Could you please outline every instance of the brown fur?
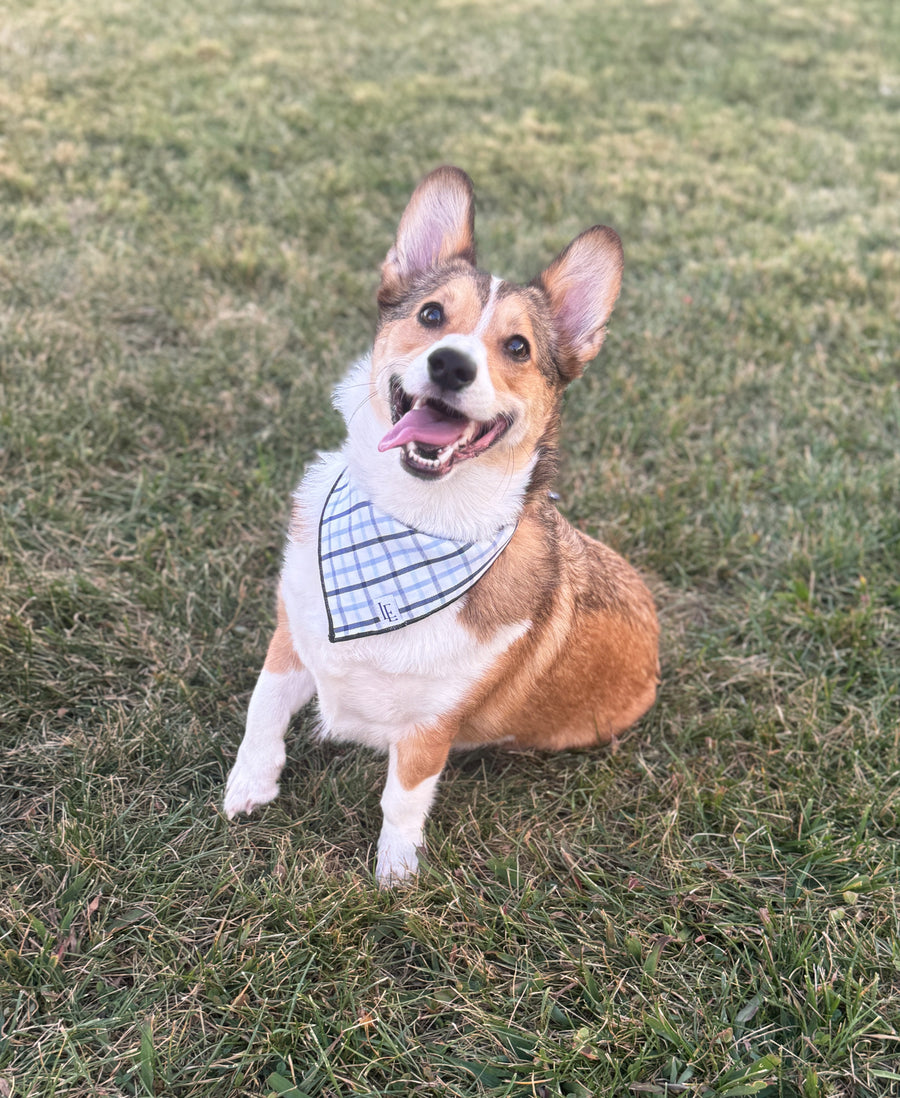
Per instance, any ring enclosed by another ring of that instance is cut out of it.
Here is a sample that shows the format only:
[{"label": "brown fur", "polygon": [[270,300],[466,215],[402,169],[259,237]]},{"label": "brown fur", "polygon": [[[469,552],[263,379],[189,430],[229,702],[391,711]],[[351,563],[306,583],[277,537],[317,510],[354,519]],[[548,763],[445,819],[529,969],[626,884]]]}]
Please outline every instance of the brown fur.
[{"label": "brown fur", "polygon": [[[490,451],[477,460],[511,470],[526,466],[540,447],[549,422],[554,425],[547,439],[555,447],[555,423],[563,381],[554,364],[554,336],[545,295],[534,288],[503,283],[485,336],[491,380],[498,394],[512,395],[521,403],[526,429],[513,454],[503,448]],[[373,353],[373,363],[383,363],[389,375],[393,363],[407,359],[422,347],[422,328],[416,317],[422,305],[431,300],[443,306],[446,330],[464,334],[472,333],[481,322],[491,280],[485,273],[458,261],[449,267],[444,281],[436,278],[421,286],[417,281],[401,306],[389,311],[390,320],[383,316]],[[503,346],[513,333],[524,337],[535,351],[527,363],[511,360]],[[377,399],[378,388],[385,392],[388,380],[375,365],[371,379],[371,397],[376,408],[383,408],[386,427],[390,420],[385,402]]]},{"label": "brown fur", "polygon": [[[654,701],[658,680],[658,627],[651,595],[634,570],[611,549],[573,530],[550,504],[545,491],[554,471],[562,391],[598,352],[621,285],[622,247],[614,231],[598,225],[577,237],[529,287],[503,282],[483,331],[489,277],[474,266],[474,245],[468,180],[444,168],[418,188],[401,222],[397,243],[385,263],[379,301],[383,311],[373,358],[373,399],[387,383],[377,364],[408,360],[421,348],[424,335],[417,315],[425,302],[435,302],[443,308],[446,330],[466,334],[481,330],[491,381],[501,403],[518,409],[516,446],[497,447],[476,459],[511,471],[524,468],[537,456],[524,510],[510,545],[464,600],[460,618],[477,643],[487,643],[501,627],[528,621],[528,630],[489,671],[467,700],[435,726],[406,741],[404,773],[419,780],[437,772],[447,745],[470,746],[502,741],[516,746],[557,749],[604,743],[638,719]],[[527,360],[513,360],[504,347],[514,332],[532,347]],[[456,217],[424,211],[437,194],[448,195]],[[429,254],[432,265],[425,276],[408,257]]]},{"label": "brown fur", "polygon": [[453,737],[451,728],[441,722],[435,728],[418,731],[416,735],[399,742],[397,746],[398,760],[398,777],[403,787],[409,791],[428,778],[439,773],[445,765]]},{"label": "brown fur", "polygon": [[604,743],[638,719],[654,701],[659,675],[657,652],[658,628],[651,595],[635,571],[614,551],[572,529],[548,503],[529,505],[508,548],[470,594],[462,611],[462,621],[478,640],[486,641],[501,625],[529,619],[532,627],[498,662],[468,701],[452,717],[456,744],[470,746],[509,738],[518,747],[559,749]]},{"label": "brown fur", "polygon": [[[554,474],[562,392],[600,350],[621,283],[622,247],[614,231],[599,225],[581,234],[527,287],[502,281],[482,331],[492,286],[490,275],[475,266],[471,181],[457,169],[443,168],[431,174],[415,192],[401,220],[396,241],[383,266],[370,395],[387,427],[391,419],[385,397],[394,365],[416,356],[426,338],[418,316],[425,302],[442,306],[445,331],[468,335],[480,329],[492,384],[500,402],[516,409],[516,445],[496,446],[476,459],[510,472],[524,469],[536,458],[521,519],[510,544],[462,602],[461,619],[476,644],[489,642],[501,627],[529,622],[526,633],[495,663],[465,702],[431,726],[398,744],[400,780],[407,789],[441,770],[450,746],[472,746],[502,741],[520,747],[558,749],[604,743],[636,721],[654,701],[659,676],[657,620],[651,596],[636,572],[617,553],[571,528],[551,504],[545,491]],[[273,664],[287,659],[284,647],[289,641],[279,605],[279,624],[269,652]],[[532,348],[527,360],[512,358],[505,348],[512,334],[522,336]],[[295,508],[291,535],[299,534],[302,519]]]},{"label": "brown fur", "polygon": [[270,641],[264,665],[265,669],[275,674],[281,674],[291,671],[303,671],[303,665],[295,651],[291,635],[286,611],[280,590],[277,599],[277,612],[276,627]]},{"label": "brown fur", "polygon": [[[360,445],[374,443],[379,455],[402,445],[401,455],[386,459],[373,454],[374,481],[366,485],[371,501],[405,524],[464,542],[516,522],[512,539],[491,566],[460,600],[389,643],[374,635],[345,648],[322,650],[324,620],[313,562],[323,482],[311,475],[294,499],[276,626],[248,712],[247,729],[226,786],[224,806],[229,818],[273,800],[284,759],[284,736],[290,716],[320,691],[324,732],[388,749],[390,758],[376,868],[379,884],[397,884],[415,874],[428,810],[450,749],[503,743],[514,748],[565,749],[603,744],[637,720],[653,704],[658,681],[658,627],[651,595],[635,571],[615,552],[571,527],[552,505],[547,490],[554,477],[563,391],[598,352],[621,284],[622,247],[614,230],[597,225],[581,234],[528,286],[504,282],[475,267],[473,188],[465,172],[445,166],[427,176],[415,190],[381,270],[378,331],[370,361],[367,411],[360,422],[346,412],[346,389],[337,393],[351,435],[346,453],[325,457],[334,472],[342,455],[351,474],[367,481],[369,456]],[[306,674],[292,640],[291,621],[301,648],[314,666]],[[354,404],[362,396],[356,372],[351,377]],[[450,438],[456,441],[440,449],[430,443]]]}]

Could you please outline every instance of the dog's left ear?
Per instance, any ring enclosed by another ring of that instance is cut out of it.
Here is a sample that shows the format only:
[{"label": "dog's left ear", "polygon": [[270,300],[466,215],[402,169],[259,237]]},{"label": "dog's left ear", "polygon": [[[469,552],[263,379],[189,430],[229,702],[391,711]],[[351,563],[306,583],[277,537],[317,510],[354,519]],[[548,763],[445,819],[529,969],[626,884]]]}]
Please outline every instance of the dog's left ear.
[{"label": "dog's left ear", "polygon": [[604,226],[596,226],[579,235],[533,283],[546,292],[560,343],[560,365],[564,378],[569,381],[582,374],[585,367],[599,352],[606,334],[605,327],[620,291],[624,255],[620,239],[612,229]]},{"label": "dog's left ear", "polygon": [[474,189],[469,176],[459,168],[444,166],[428,174],[416,188],[402,217],[395,242],[382,267],[382,278],[378,298],[380,304],[388,304],[397,298],[410,278],[458,257],[475,265],[474,230]]}]

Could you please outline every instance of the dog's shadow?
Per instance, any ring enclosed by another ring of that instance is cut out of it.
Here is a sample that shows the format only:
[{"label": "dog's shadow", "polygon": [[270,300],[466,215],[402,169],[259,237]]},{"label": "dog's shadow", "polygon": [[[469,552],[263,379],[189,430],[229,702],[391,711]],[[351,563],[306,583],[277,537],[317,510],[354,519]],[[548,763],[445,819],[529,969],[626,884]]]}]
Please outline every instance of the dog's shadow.
[{"label": "dog's shadow", "polygon": [[[428,825],[429,849],[440,858],[439,849],[453,862],[463,847],[478,861],[500,855],[507,848],[517,847],[535,829],[567,830],[577,818],[577,805],[621,778],[621,763],[608,748],[554,752],[505,750],[501,747],[483,747],[451,753],[442,775]],[[313,709],[296,721],[287,739],[288,760],[281,778],[281,792],[276,809],[305,847],[329,849],[328,861],[344,871],[366,859],[382,824],[380,800],[387,772],[386,756],[358,745],[317,740]]]}]

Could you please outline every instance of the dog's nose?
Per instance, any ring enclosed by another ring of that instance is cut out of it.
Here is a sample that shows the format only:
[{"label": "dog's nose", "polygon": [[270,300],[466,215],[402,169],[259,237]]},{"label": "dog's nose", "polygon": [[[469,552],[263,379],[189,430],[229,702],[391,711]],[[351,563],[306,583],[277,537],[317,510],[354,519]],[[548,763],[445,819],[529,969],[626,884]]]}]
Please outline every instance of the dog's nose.
[{"label": "dog's nose", "polygon": [[477,363],[467,355],[452,347],[439,347],[430,353],[428,357],[429,376],[434,383],[445,390],[461,390],[473,382],[477,373]]}]

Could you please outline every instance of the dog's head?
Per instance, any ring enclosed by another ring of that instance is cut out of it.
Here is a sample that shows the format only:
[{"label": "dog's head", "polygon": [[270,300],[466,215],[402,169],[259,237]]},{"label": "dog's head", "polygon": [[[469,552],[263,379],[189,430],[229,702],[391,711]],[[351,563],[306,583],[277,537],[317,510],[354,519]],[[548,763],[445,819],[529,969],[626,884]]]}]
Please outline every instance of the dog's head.
[{"label": "dog's head", "polygon": [[384,262],[378,295],[379,327],[368,369],[365,425],[353,425],[360,410],[360,376],[349,380],[339,404],[347,416],[355,464],[366,463],[389,510],[438,515],[440,508],[478,507],[479,500],[501,512],[520,505],[526,492],[547,482],[546,467],[553,464],[560,399],[565,387],[599,351],[620,286],[623,257],[618,235],[601,225],[580,234],[541,275],[524,287],[493,277],[475,266],[473,189],[469,177],[457,168],[441,167],[427,176],[416,189],[401,219],[395,243]]}]

